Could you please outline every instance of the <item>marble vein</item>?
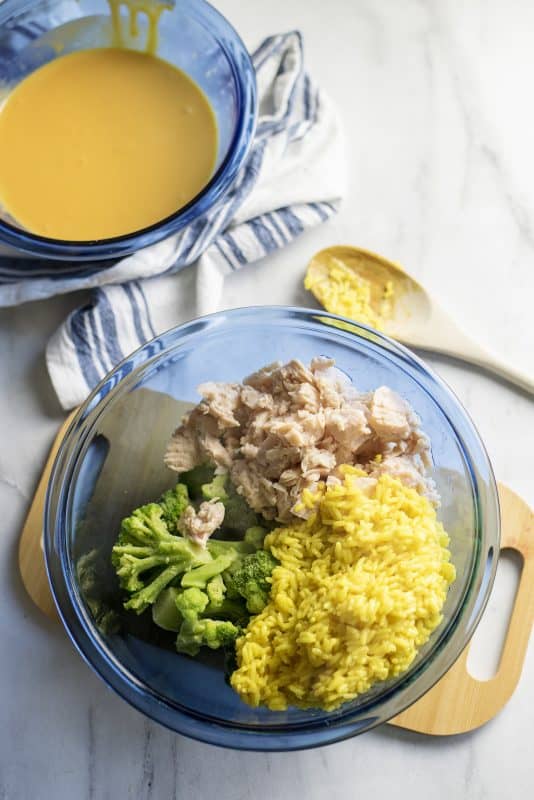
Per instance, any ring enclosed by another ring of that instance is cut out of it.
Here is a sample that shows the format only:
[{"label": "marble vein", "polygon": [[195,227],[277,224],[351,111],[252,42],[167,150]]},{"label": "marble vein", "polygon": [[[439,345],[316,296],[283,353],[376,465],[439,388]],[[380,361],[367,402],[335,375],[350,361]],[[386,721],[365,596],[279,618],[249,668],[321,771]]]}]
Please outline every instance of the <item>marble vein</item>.
[{"label": "marble vein", "polygon": [[94,708],[90,704],[87,714],[87,745],[88,749],[87,756],[87,794],[88,800],[94,800],[95,794],[96,751],[94,715]]},{"label": "marble vein", "polygon": [[26,490],[23,489],[16,480],[0,474],[0,484],[13,491],[21,498],[26,501],[29,500],[29,496]]},{"label": "marble vein", "polygon": [[154,756],[152,746],[153,728],[152,724],[147,719],[144,723],[143,736],[142,776],[141,781],[139,797],[143,797],[146,800],[151,800],[153,793],[153,786],[155,769],[154,762]]}]

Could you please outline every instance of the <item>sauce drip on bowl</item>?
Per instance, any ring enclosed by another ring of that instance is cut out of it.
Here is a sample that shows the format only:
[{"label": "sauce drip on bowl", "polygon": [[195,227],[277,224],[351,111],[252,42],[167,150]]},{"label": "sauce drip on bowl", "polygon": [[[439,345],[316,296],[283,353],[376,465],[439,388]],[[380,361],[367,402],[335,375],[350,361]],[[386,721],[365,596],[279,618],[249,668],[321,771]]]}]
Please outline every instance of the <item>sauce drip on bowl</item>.
[{"label": "sauce drip on bowl", "polygon": [[136,38],[139,34],[139,27],[138,23],[139,15],[145,15],[148,21],[148,28],[145,51],[154,55],[157,51],[158,37],[158,26],[160,17],[164,10],[172,9],[174,3],[157,0],[107,0],[111,12],[114,46],[120,47],[124,44],[122,31],[120,11],[122,6],[127,9],[129,20],[128,28],[130,36]]}]

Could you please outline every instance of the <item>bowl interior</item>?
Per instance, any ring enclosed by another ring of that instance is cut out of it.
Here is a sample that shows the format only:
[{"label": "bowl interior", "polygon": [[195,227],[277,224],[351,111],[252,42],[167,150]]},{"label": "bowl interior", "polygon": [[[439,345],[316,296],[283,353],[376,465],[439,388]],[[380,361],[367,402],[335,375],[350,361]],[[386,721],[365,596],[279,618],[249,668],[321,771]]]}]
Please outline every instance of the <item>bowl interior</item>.
[{"label": "bowl interior", "polygon": [[[201,88],[209,100],[217,119],[218,133],[218,149],[214,175],[220,170],[231,152],[238,129],[241,103],[238,70],[246,71],[248,65],[236,63],[235,32],[204,0],[193,0],[186,3],[177,3],[173,10],[164,10],[158,25],[158,55],[187,73]],[[39,0],[35,2],[21,2],[0,28],[0,103],[17,84],[29,74],[50,61],[71,52],[91,48],[111,46],[113,42],[113,32],[107,0]],[[139,36],[130,36],[126,6],[121,6],[122,41],[132,49],[144,49],[148,30],[148,20],[143,14],[139,18]],[[0,219],[16,228],[20,227],[0,205]],[[8,13],[10,5],[8,0],[4,14]]]},{"label": "bowl interior", "polygon": [[[50,491],[49,566],[57,600],[74,609],[76,620],[67,623],[70,628],[80,626],[93,642],[85,654],[95,666],[95,650],[106,660],[122,691],[126,684],[149,693],[170,708],[220,724],[265,731],[354,721],[383,721],[414,700],[424,684],[431,685],[462,650],[480,604],[479,592],[491,544],[499,536],[492,471],[474,429],[451,394],[409,353],[378,334],[327,315],[286,310],[250,309],[216,315],[176,329],[142,350],[96,391],[58,462]],[[109,566],[109,556],[121,518],[136,505],[154,498],[174,482],[175,476],[162,465],[164,447],[186,406],[199,402],[196,387],[205,380],[237,381],[271,361],[298,358],[305,362],[318,355],[331,356],[359,390],[370,390],[386,383],[407,399],[421,417],[423,429],[431,437],[435,479],[442,499],[439,515],[449,534],[457,578],[449,591],[442,622],[407,673],[392,681],[381,684],[334,713],[293,709],[278,713],[246,707],[225,682],[221,659],[214,653],[197,662],[172,651],[172,635],[155,638],[149,620],[123,615],[123,629],[119,634],[105,635],[98,630],[75,574],[79,557],[96,549],[104,578],[97,593],[104,602],[120,608],[118,587]]]}]

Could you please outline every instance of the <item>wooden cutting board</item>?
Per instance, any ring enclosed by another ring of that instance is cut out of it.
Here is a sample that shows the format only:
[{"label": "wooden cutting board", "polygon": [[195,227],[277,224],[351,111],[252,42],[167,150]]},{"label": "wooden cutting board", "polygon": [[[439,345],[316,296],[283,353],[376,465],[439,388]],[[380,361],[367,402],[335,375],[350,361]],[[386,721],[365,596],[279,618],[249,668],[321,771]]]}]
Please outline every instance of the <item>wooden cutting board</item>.
[{"label": "wooden cutting board", "polygon": [[[513,694],[520,677],[534,618],[534,513],[522,499],[504,485],[499,484],[502,524],[501,549],[509,548],[518,552],[523,559],[523,567],[498,671],[490,681],[475,680],[467,671],[468,645],[457,661],[441,680],[417,702],[388,723],[410,730],[433,735],[446,735],[463,733],[479,727],[497,714]],[[19,564],[23,582],[34,603],[49,617],[59,620],[51,595],[44,565],[42,546],[42,523],[45,495],[53,463],[62,440],[75,413],[73,412],[61,427],[51,450],[22,531],[19,550]],[[165,396],[165,404],[172,413],[170,397]],[[142,390],[132,394],[142,401]]]}]

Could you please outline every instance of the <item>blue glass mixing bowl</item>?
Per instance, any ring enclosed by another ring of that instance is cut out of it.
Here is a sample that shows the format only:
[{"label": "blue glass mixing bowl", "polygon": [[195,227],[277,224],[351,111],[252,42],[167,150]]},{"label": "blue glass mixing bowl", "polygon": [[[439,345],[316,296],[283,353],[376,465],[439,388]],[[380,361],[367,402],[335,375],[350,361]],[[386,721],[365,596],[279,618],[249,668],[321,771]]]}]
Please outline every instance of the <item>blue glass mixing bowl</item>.
[{"label": "blue glass mixing bowl", "polygon": [[[499,547],[499,515],[496,487],[488,457],[469,417],[446,385],[408,350],[370,329],[319,311],[269,307],[228,311],[187,323],[148,343],[109,374],[79,411],[60,449],[49,485],[45,518],[45,552],[51,586],[63,623],[80,653],[108,685],[139,710],[176,731],[208,742],[231,747],[267,750],[287,750],[326,744],[367,730],[395,716],[425,693],[455,661],[473,634],[492,585]],[[334,712],[291,710],[280,712],[248,708],[226,683],[218,654],[210,654],[201,662],[177,654],[163,642],[151,639],[149,626],[136,622],[116,633],[103,633],[94,618],[102,613],[99,602],[120,607],[120,594],[108,562],[121,517],[173,484],[176,477],[163,466],[162,458],[166,443],[186,403],[198,403],[197,385],[206,381],[236,381],[269,362],[297,357],[305,362],[318,355],[331,356],[359,389],[370,390],[385,383],[406,398],[421,417],[423,428],[431,436],[435,478],[442,500],[440,515],[449,533],[457,577],[448,594],[442,623],[405,674],[380,685]],[[100,576],[88,590],[78,571],[81,559],[89,554],[100,560]]]},{"label": "blue glass mixing bowl", "polygon": [[[74,263],[119,258],[171,236],[201,217],[226,194],[245,160],[255,130],[256,116],[256,94],[255,73],[248,53],[238,34],[226,19],[204,0],[189,0],[177,3],[173,11],[164,11],[160,19],[158,55],[181,69],[193,78],[208,97],[217,118],[219,137],[218,152],[214,174],[208,185],[186,206],[171,216],[143,230],[117,238],[87,242],[67,242],[34,235],[20,227],[0,209],[0,255],[17,254]],[[5,0],[0,6],[0,98],[31,72],[58,56],[77,50],[110,45],[113,41],[107,0]],[[145,47],[147,21],[140,17],[140,36],[127,42],[129,48]],[[24,270],[43,270],[43,265],[27,259]]]}]

